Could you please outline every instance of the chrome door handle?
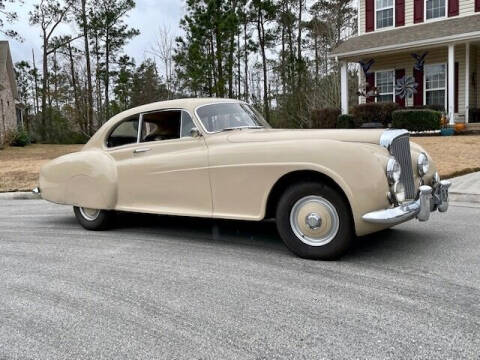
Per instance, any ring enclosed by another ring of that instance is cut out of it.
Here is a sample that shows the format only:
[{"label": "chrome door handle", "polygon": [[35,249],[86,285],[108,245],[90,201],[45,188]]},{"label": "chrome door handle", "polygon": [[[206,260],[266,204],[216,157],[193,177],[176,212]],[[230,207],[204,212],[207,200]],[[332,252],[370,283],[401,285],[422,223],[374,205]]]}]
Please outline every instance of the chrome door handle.
[{"label": "chrome door handle", "polygon": [[151,150],[151,148],[137,148],[139,149],[135,149],[133,152],[134,154],[147,152]]}]

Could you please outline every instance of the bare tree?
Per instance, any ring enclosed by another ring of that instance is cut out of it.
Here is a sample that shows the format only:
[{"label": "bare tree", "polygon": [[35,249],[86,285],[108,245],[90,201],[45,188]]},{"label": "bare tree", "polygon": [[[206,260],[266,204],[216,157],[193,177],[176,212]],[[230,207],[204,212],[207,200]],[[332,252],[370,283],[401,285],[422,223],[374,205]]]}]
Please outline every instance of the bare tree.
[{"label": "bare tree", "polygon": [[173,61],[173,57],[175,46],[175,37],[171,31],[166,25],[159,26],[158,35],[150,51],[154,55],[160,59],[164,66],[166,87],[167,87],[168,98],[170,98],[174,92],[173,69],[174,66]]},{"label": "bare tree", "polygon": [[47,106],[47,90],[49,82],[49,77],[48,56],[56,50],[49,47],[50,41],[57,27],[65,20],[72,5],[70,0],[63,5],[54,0],[41,0],[40,3],[34,6],[34,10],[30,14],[30,23],[33,25],[39,25],[41,29],[41,35],[43,43],[43,67],[42,90],[42,103],[41,126],[40,133],[43,140],[46,136]]}]

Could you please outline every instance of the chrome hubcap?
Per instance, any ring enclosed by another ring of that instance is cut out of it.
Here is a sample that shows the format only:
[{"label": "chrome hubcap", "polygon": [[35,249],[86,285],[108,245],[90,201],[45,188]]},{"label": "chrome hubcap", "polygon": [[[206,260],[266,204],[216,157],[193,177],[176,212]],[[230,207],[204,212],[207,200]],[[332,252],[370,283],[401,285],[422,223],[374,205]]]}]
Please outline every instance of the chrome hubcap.
[{"label": "chrome hubcap", "polygon": [[97,219],[100,213],[100,210],[88,208],[83,208],[81,207],[79,208],[80,212],[85,219],[89,221],[93,221]]},{"label": "chrome hubcap", "polygon": [[310,227],[310,229],[314,230],[320,227],[322,223],[322,221],[320,217],[317,213],[312,213],[308,214],[305,220],[306,224]]},{"label": "chrome hubcap", "polygon": [[311,246],[322,246],[327,244],[334,239],[338,232],[340,223],[338,214],[333,204],[321,196],[312,195],[301,198],[297,201],[292,208],[290,215],[290,222],[292,230],[297,237],[304,243]]}]

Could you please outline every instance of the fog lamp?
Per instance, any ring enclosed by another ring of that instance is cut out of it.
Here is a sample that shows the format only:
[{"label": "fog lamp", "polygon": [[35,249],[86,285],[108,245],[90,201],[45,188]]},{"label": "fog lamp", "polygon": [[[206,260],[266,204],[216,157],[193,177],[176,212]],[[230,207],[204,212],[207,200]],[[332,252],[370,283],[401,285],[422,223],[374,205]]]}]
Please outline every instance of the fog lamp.
[{"label": "fog lamp", "polygon": [[425,153],[421,153],[418,158],[417,161],[417,166],[419,175],[422,177],[426,174],[428,173],[429,167],[429,161],[427,156]]}]

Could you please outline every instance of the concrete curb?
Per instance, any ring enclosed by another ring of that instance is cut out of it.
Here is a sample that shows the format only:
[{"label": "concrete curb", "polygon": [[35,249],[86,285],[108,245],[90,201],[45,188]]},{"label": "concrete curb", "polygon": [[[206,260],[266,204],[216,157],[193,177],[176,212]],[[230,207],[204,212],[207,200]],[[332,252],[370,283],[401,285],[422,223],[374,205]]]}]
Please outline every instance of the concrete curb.
[{"label": "concrete curb", "polygon": [[33,192],[6,192],[4,193],[0,193],[0,200],[28,200],[41,199],[40,195],[32,193]]}]

